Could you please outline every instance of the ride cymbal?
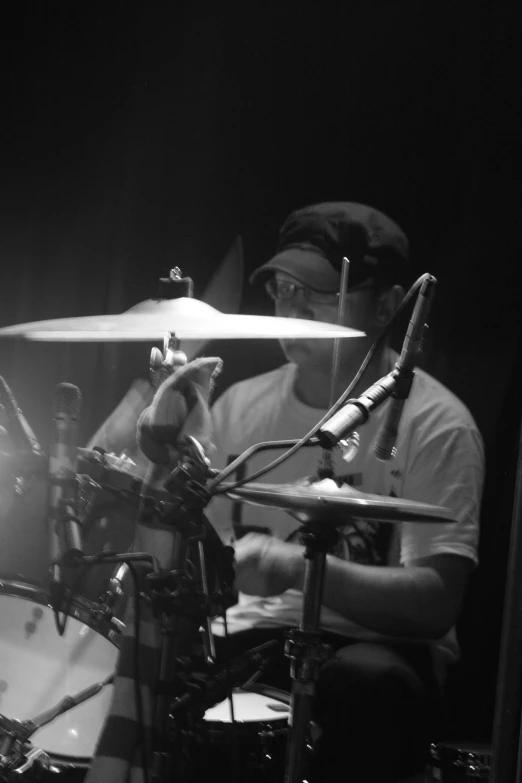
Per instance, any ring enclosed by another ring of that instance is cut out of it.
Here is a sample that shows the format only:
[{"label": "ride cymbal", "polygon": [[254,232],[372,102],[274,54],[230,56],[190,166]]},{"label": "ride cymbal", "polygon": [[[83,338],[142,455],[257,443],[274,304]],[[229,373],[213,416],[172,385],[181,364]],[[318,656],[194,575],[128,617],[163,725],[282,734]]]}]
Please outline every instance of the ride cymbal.
[{"label": "ride cymbal", "polygon": [[[285,511],[302,523],[317,522],[330,526],[339,527],[349,523],[350,519],[362,519],[388,523],[442,523],[455,522],[450,509],[400,498],[387,497],[360,492],[346,485],[339,487],[331,480],[324,480],[309,484],[283,484],[249,483],[226,492],[227,497],[254,505],[269,506]],[[220,486],[221,492],[227,489],[227,483],[223,482]]]},{"label": "ride cymbal", "polygon": [[146,300],[120,314],[87,316],[39,321],[9,326],[0,329],[0,337],[20,337],[32,340],[64,342],[150,341],[163,339],[167,332],[171,332],[179,339],[288,339],[343,338],[364,336],[363,332],[345,327],[309,320],[268,316],[224,314],[198,299],[183,297],[176,299]]}]

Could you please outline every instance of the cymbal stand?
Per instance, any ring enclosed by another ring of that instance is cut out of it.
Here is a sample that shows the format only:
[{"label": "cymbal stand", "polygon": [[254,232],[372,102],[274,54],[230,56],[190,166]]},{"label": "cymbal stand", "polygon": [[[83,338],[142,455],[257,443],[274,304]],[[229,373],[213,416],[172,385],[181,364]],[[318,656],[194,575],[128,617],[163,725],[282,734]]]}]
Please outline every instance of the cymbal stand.
[{"label": "cymbal stand", "polygon": [[305,524],[298,537],[305,547],[306,566],[303,593],[303,610],[299,628],[290,630],[285,647],[285,655],[290,659],[292,683],[290,713],[289,723],[290,727],[286,758],[285,783],[302,783],[305,772],[307,735],[315,692],[315,686],[320,666],[330,657],[330,647],[321,642],[320,617],[327,552],[333,549],[339,538],[339,532],[336,528],[320,529],[318,525],[312,522]]},{"label": "cymbal stand", "polygon": [[[149,364],[149,371],[151,382],[154,388],[158,388],[165,379],[177,369],[187,363],[187,356],[180,348],[181,343],[174,333],[168,331],[163,338],[163,353],[156,346],[151,349]],[[192,278],[184,276],[179,266],[170,269],[168,278],[160,278],[158,284],[158,296],[162,299],[173,299],[183,296],[193,299],[194,293],[194,284]]]},{"label": "cymbal stand", "polygon": [[[336,325],[344,325],[347,297],[346,295],[348,284],[350,263],[347,257],[343,257],[342,261],[340,285],[338,308],[336,319]],[[336,391],[339,374],[341,354],[340,353],[340,340],[335,337],[333,345],[332,368],[329,404],[331,410],[336,398]],[[332,478],[334,474],[334,469],[332,459],[332,452],[331,448],[323,448],[317,472],[319,479]]]}]

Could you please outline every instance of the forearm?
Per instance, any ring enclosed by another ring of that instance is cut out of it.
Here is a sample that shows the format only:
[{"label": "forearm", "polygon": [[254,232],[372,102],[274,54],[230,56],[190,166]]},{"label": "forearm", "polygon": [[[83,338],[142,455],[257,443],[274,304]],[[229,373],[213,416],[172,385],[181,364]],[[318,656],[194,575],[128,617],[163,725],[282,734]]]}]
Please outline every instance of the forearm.
[{"label": "forearm", "polygon": [[[351,563],[330,555],[327,559],[323,593],[323,605],[338,612],[348,619],[376,632],[399,636],[437,638],[445,634],[451,625],[446,606],[445,586],[437,571],[428,567],[383,567]],[[305,566],[304,562],[300,568],[299,588],[303,590]]]}]

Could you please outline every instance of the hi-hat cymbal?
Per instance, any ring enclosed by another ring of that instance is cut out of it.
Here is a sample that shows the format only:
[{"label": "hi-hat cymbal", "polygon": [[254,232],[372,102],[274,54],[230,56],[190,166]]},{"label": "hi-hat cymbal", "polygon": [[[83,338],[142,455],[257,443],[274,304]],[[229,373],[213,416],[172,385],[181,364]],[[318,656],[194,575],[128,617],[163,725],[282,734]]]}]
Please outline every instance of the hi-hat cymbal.
[{"label": "hi-hat cymbal", "polygon": [[333,324],[300,319],[253,315],[234,315],[222,313],[211,306],[197,299],[184,297],[176,299],[145,300],[121,314],[88,316],[39,321],[0,328],[0,337],[21,337],[32,340],[66,342],[92,342],[161,340],[168,331],[181,340],[200,339],[244,339],[266,338],[287,339],[342,338],[364,336],[363,332]]},{"label": "hi-hat cymbal", "polygon": [[[309,484],[279,484],[249,483],[225,493],[228,497],[254,505],[269,506],[285,511],[302,523],[317,522],[335,527],[340,527],[349,523],[351,519],[362,519],[388,523],[442,523],[455,522],[450,509],[399,498],[387,497],[360,492],[346,485],[339,488],[332,480],[323,481]],[[227,483],[223,482],[220,486],[221,490],[226,490]]]}]

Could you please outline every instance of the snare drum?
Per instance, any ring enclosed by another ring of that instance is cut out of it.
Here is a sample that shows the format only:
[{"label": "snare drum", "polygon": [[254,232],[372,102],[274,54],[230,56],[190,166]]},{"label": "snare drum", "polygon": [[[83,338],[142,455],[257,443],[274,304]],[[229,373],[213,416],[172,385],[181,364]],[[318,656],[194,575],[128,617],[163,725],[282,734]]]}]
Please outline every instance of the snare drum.
[{"label": "snare drum", "polygon": [[489,781],[490,777],[491,757],[491,746],[486,744],[464,743],[447,743],[431,744],[430,749],[430,761],[426,773],[426,783],[473,783]]},{"label": "snare drum", "polygon": [[190,783],[207,783],[211,779],[228,779],[235,782],[239,774],[239,780],[251,783],[267,783],[267,776],[271,783],[283,783],[288,729],[290,695],[281,690],[260,685],[249,690],[235,690],[232,695],[234,710],[234,724],[231,715],[230,703],[228,699],[206,710],[202,735],[198,739],[198,744],[189,751],[195,767]]},{"label": "snare drum", "polygon": [[[67,695],[74,696],[84,689],[104,680],[114,672],[118,654],[117,641],[119,635],[110,621],[99,622],[95,617],[93,604],[79,596],[73,596],[64,636],[58,635],[46,592],[40,588],[20,582],[0,579],[0,713],[9,718],[23,720],[32,719],[54,707]],[[105,686],[99,693],[59,716],[35,732],[30,738],[30,742],[47,753],[53,765],[72,771],[70,776],[61,776],[60,780],[82,779],[94,752],[95,746],[109,708],[112,686]]]}]

